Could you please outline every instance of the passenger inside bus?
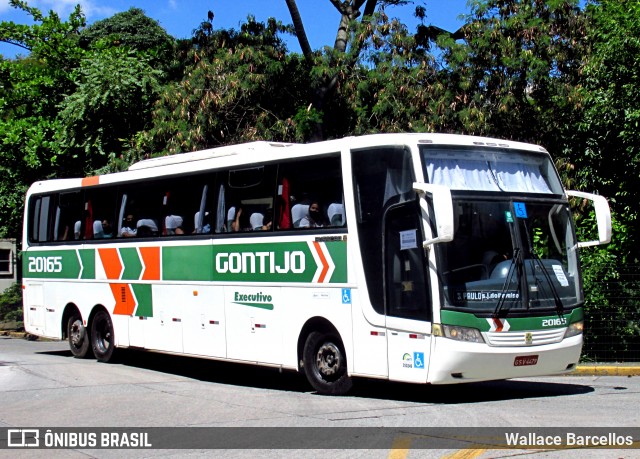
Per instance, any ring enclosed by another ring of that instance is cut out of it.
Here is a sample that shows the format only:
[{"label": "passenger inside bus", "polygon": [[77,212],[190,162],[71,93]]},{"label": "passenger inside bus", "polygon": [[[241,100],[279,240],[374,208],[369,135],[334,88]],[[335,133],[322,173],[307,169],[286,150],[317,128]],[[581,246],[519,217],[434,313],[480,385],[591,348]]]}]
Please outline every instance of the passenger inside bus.
[{"label": "passenger inside bus", "polygon": [[138,220],[136,227],[136,235],[139,237],[143,237],[158,236],[158,227],[156,223],[153,219],[145,218],[141,218],[143,219]]},{"label": "passenger inside bus", "polygon": [[168,215],[165,219],[165,223],[166,235],[180,235],[184,234],[183,223],[183,218],[180,216],[171,214],[173,215]]},{"label": "passenger inside bus", "polygon": [[319,202],[314,200],[309,204],[307,215],[300,220],[299,227],[302,228],[321,227],[325,226],[325,220],[321,210]]},{"label": "passenger inside bus", "polygon": [[135,237],[137,234],[137,228],[134,223],[134,218],[133,214],[127,214],[123,222],[120,232],[120,237]]},{"label": "passenger inside bus", "polygon": [[344,215],[344,207],[342,203],[333,203],[328,206],[327,213],[328,217],[330,226],[338,227],[343,226],[345,222]]}]

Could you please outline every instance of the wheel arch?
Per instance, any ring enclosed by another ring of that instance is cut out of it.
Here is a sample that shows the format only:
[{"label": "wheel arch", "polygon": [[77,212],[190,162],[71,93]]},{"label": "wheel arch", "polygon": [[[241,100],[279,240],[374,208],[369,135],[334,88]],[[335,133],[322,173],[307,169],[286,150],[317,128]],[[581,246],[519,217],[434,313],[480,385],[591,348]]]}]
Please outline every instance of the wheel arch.
[{"label": "wheel arch", "polygon": [[61,335],[63,340],[68,338],[67,331],[67,324],[69,319],[74,312],[76,312],[82,317],[80,310],[76,304],[70,301],[65,307],[63,312],[61,321],[60,325],[62,334]]},{"label": "wheel arch", "polygon": [[344,348],[344,342],[341,335],[335,326],[330,321],[325,318],[316,316],[307,320],[300,332],[298,338],[297,346],[298,370],[302,369],[304,347],[308,336],[315,331],[321,332],[327,334],[331,333],[336,335]]}]

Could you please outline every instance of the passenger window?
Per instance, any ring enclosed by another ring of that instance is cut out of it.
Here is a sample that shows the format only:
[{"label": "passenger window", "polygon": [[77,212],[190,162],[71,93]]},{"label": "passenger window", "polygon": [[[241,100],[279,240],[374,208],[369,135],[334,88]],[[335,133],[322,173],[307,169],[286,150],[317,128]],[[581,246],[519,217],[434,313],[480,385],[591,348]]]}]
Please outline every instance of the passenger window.
[{"label": "passenger window", "polygon": [[31,199],[32,210],[31,214],[33,218],[30,223],[31,227],[30,238],[31,242],[47,242],[49,239],[49,228],[51,197],[49,196],[39,196]]},{"label": "passenger window", "polygon": [[85,192],[85,198],[83,224],[83,239],[110,239],[116,237],[117,233],[116,217],[117,201],[117,196],[116,189],[112,187],[99,187],[95,188],[91,187]]},{"label": "passenger window", "polygon": [[217,222],[216,231],[228,232],[271,231],[273,227],[275,180],[275,166],[260,166],[256,167],[233,170],[221,174],[222,179],[218,195]]},{"label": "passenger window", "polygon": [[153,183],[134,183],[125,185],[121,190],[119,219],[117,236],[122,238],[159,236],[160,232],[160,224],[163,211],[163,202],[165,198],[165,192],[158,182]]},{"label": "passenger window", "polygon": [[55,214],[53,233],[53,241],[67,241],[83,239],[84,220],[83,222],[82,192],[78,191],[73,192],[59,193]]},{"label": "passenger window", "polygon": [[340,157],[335,155],[281,164],[278,185],[278,210],[276,216],[278,229],[284,229],[332,227],[341,227],[346,226]]},{"label": "passenger window", "polygon": [[[188,176],[173,180],[165,185],[163,204],[161,233],[165,236],[174,236],[187,235],[210,232],[210,225],[207,221],[209,216],[206,210],[206,198],[208,187],[202,176],[198,177]],[[204,212],[203,217],[200,216],[200,212]]]}]

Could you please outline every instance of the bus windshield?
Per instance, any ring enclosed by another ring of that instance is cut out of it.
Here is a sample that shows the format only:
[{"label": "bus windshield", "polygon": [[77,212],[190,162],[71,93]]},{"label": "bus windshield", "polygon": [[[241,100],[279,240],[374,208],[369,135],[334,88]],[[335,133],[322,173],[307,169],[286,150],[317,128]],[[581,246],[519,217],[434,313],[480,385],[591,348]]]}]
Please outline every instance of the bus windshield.
[{"label": "bus windshield", "polygon": [[429,182],[451,187],[454,204],[454,241],[437,245],[446,308],[491,312],[498,314],[515,313],[533,309],[562,310],[580,305],[582,300],[576,244],[569,207],[561,201],[561,184],[547,154],[481,147],[468,148],[435,146],[427,145],[421,150],[425,174]]},{"label": "bus windshield", "polygon": [[580,284],[578,280],[578,262],[568,206],[564,204],[540,202],[523,202],[511,200],[488,201],[469,199],[457,199],[454,204],[456,228],[454,241],[438,245],[444,287],[446,307],[494,311],[510,311],[532,309],[561,309],[574,307],[582,302]]}]

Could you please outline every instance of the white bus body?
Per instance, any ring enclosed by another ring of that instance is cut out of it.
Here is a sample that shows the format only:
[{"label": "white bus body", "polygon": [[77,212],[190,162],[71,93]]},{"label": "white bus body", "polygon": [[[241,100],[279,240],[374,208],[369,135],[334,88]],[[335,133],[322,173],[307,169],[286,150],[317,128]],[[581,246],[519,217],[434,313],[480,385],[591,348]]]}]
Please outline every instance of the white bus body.
[{"label": "white bus body", "polygon": [[[109,361],[115,348],[135,348],[304,371],[313,387],[321,393],[342,394],[351,387],[352,376],[418,383],[456,383],[570,372],[579,360],[582,345],[583,297],[576,247],[608,242],[612,228],[605,198],[578,192],[578,196],[595,201],[598,218],[597,241],[576,242],[567,198],[547,152],[539,146],[493,139],[441,134],[381,134],[301,145],[258,142],[145,160],[120,173],[85,178],[42,181],[31,185],[26,198],[23,250],[24,325],[29,334],[69,341],[74,356]],[[308,214],[313,202],[321,211],[321,217]]]}]

